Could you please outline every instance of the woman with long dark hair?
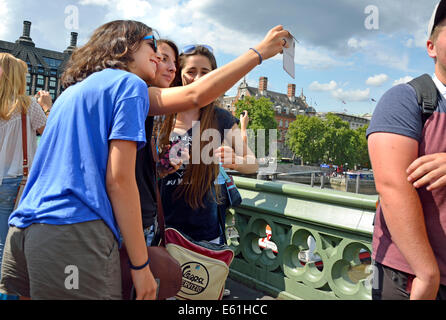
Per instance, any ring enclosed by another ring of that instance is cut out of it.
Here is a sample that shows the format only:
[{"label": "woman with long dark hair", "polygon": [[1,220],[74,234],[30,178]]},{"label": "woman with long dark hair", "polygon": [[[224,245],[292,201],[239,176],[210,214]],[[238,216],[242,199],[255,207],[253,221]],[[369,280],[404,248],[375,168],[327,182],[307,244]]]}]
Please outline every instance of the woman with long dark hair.
[{"label": "woman with long dark hair", "polygon": [[[161,179],[161,194],[163,205],[166,225],[173,227],[197,241],[204,240],[220,243],[220,237],[224,231],[218,215],[218,205],[223,201],[220,186],[216,181],[219,175],[221,163],[243,173],[253,173],[259,168],[254,155],[243,140],[237,124],[238,120],[228,111],[218,106],[218,101],[214,101],[202,109],[194,109],[167,116],[159,136],[161,147],[175,145],[169,155],[174,157],[179,150],[189,150],[189,154],[182,158],[189,161],[177,171]],[[193,45],[185,48],[179,58],[180,74],[183,85],[188,85],[197,81],[217,68],[217,64],[211,47],[202,45]],[[193,151],[195,142],[199,147],[199,159],[194,159]],[[217,141],[211,140],[204,137],[214,133]],[[237,149],[236,142],[243,144]]]}]

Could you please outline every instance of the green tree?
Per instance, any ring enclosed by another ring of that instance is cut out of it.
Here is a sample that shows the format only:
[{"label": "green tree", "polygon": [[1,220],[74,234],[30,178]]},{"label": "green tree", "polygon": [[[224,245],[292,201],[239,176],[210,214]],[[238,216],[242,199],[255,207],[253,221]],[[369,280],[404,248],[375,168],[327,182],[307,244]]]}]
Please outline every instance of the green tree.
[{"label": "green tree", "polygon": [[291,151],[305,162],[316,163],[320,161],[324,156],[323,139],[325,128],[324,121],[317,117],[310,117],[303,115],[298,115],[295,121],[290,124],[286,138],[286,142]]},{"label": "green tree", "polygon": [[[244,99],[238,100],[235,105],[236,109],[235,114],[238,119],[241,113],[245,110],[248,112],[249,117],[249,121],[247,129],[254,131],[254,137],[249,137],[251,141],[255,141],[255,150],[263,149],[263,146],[258,146],[257,143],[258,130],[262,129],[265,130],[265,144],[264,149],[267,155],[269,152],[270,129],[277,130],[277,122],[274,115],[273,103],[268,99],[264,97],[261,97],[257,99],[249,96],[245,96]],[[277,156],[275,154],[269,156]]]},{"label": "green tree", "polygon": [[324,161],[332,164],[341,165],[348,163],[353,165],[356,162],[354,149],[356,144],[356,137],[354,133],[350,128],[348,122],[344,121],[339,117],[332,114],[328,113],[324,122],[325,128],[321,145],[324,151]]},{"label": "green tree", "polygon": [[357,152],[357,162],[361,167],[365,167],[369,168],[371,167],[370,163],[370,159],[369,157],[367,140],[366,135],[366,130],[368,129],[368,125],[355,129],[355,133],[357,136],[358,141]]},{"label": "green tree", "polygon": [[368,167],[370,164],[365,133],[367,127],[362,127],[355,130],[350,129],[348,122],[344,121],[339,117],[329,113],[324,120],[316,117],[310,117],[299,115],[289,128],[286,142],[290,149],[298,156],[302,158],[305,162],[318,163],[322,161],[328,163],[339,165],[344,165],[348,163],[350,167],[357,165]]}]

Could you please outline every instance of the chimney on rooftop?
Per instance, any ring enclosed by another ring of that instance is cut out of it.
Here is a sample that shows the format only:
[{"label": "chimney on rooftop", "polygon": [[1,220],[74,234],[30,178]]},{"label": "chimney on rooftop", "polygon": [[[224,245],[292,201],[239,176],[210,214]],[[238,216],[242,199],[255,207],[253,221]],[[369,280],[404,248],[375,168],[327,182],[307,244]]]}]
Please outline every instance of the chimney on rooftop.
[{"label": "chimney on rooftop", "polygon": [[23,35],[21,36],[25,37],[30,38],[30,34],[31,22],[29,21],[24,21],[23,24]]},{"label": "chimney on rooftop", "polygon": [[259,82],[259,89],[260,93],[266,92],[267,88],[267,86],[268,78],[266,77],[260,77]]},{"label": "chimney on rooftop", "polygon": [[74,32],[71,32],[71,37],[70,46],[72,47],[76,47],[77,45],[77,43],[78,33]]},{"label": "chimney on rooftop", "polygon": [[294,97],[295,98],[296,85],[294,84],[288,84],[288,87],[287,94],[288,97],[291,101]]},{"label": "chimney on rooftop", "polygon": [[71,54],[76,48],[77,44],[78,33],[74,32],[71,32],[70,46],[68,46],[66,50],[63,52]]},{"label": "chimney on rooftop", "polygon": [[26,45],[35,46],[35,45],[30,36],[31,22],[29,21],[23,21],[23,33],[21,37],[16,41],[16,43],[19,42]]}]

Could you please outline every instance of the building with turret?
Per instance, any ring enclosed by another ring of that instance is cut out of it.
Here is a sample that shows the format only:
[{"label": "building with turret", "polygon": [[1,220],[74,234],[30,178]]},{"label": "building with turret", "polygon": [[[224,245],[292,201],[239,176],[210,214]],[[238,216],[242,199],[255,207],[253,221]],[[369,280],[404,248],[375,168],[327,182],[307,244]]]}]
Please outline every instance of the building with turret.
[{"label": "building with turret", "polygon": [[0,40],[0,52],[7,52],[24,61],[28,64],[27,87],[27,94],[33,95],[40,90],[44,90],[49,91],[54,101],[59,96],[63,90],[61,83],[61,77],[65,67],[72,53],[76,47],[78,34],[75,32],[71,32],[70,45],[62,52],[49,50],[36,47],[31,37],[31,21],[23,21],[23,33],[15,43]]},{"label": "building with turret", "polygon": [[296,84],[288,84],[286,94],[268,90],[268,77],[260,77],[258,87],[253,87],[249,86],[245,78],[239,85],[236,96],[230,97],[227,96],[223,97],[223,106],[234,114],[235,112],[235,103],[246,96],[249,96],[257,98],[264,97],[268,98],[273,104],[275,113],[275,118],[278,125],[278,135],[277,133],[278,142],[277,146],[281,156],[287,158],[292,158],[293,154],[287,147],[285,144],[285,138],[290,124],[295,120],[297,115],[303,115],[312,116],[316,115],[316,110],[308,104],[302,88],[300,96],[296,96]]}]

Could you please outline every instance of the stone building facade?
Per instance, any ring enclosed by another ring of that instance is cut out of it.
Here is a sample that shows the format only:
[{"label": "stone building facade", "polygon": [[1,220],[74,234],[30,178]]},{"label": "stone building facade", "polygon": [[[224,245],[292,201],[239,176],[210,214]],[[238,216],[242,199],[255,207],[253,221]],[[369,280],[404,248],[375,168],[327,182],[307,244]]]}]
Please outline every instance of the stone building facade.
[{"label": "stone building facade", "polygon": [[236,96],[230,97],[227,96],[223,97],[223,106],[233,113],[235,113],[235,103],[246,96],[249,96],[257,98],[264,97],[268,98],[273,104],[275,113],[275,118],[278,125],[278,132],[277,136],[278,140],[278,146],[277,146],[281,156],[285,158],[292,158],[293,154],[285,144],[285,138],[290,124],[295,120],[297,115],[302,114],[309,116],[313,116],[316,114],[316,110],[307,103],[306,98],[303,92],[303,88],[300,96],[296,96],[296,84],[288,84],[286,94],[268,90],[268,77],[260,77],[258,87],[250,87],[245,79],[239,85]]},{"label": "stone building facade", "polygon": [[59,96],[63,90],[61,83],[61,77],[65,67],[72,53],[76,47],[78,34],[75,32],[71,32],[70,45],[62,52],[49,50],[36,47],[31,37],[31,21],[23,21],[23,33],[15,43],[0,40],[0,52],[7,52],[24,61],[28,64],[27,87],[27,94],[33,95],[40,90],[44,90],[49,91],[54,101]]}]

